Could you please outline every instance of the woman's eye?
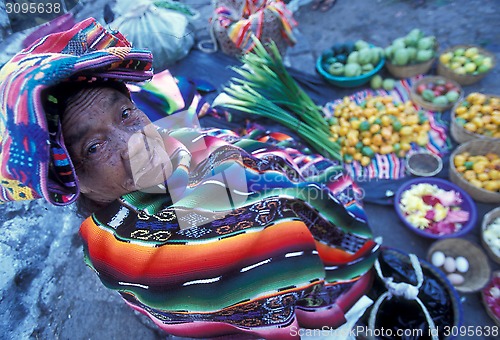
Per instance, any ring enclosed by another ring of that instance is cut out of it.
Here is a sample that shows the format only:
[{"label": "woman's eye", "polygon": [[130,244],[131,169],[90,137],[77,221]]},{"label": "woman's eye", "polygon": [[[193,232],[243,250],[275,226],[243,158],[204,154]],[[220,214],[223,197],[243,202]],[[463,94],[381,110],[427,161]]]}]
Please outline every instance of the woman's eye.
[{"label": "woman's eye", "polygon": [[131,114],[131,109],[127,108],[128,109],[123,109],[122,111],[121,118],[123,119],[127,119]]},{"label": "woman's eye", "polygon": [[94,143],[96,144],[93,144],[87,148],[87,154],[92,155],[90,154],[94,154],[98,151],[99,143]]}]

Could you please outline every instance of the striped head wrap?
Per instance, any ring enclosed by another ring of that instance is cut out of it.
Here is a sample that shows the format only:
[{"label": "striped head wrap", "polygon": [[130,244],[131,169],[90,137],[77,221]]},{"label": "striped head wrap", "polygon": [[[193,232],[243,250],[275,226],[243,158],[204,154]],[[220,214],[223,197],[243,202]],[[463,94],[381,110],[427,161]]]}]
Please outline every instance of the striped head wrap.
[{"label": "striped head wrap", "polygon": [[17,54],[0,69],[0,202],[43,198],[55,205],[66,205],[75,201],[80,193],[74,168],[65,146],[60,127],[60,118],[57,110],[58,98],[48,94],[50,89],[65,82],[96,82],[109,81],[113,82],[143,81],[152,77],[152,56],[149,51],[132,48],[131,44],[118,32],[109,32],[93,18],[88,18],[66,31],[49,35],[38,40]]}]

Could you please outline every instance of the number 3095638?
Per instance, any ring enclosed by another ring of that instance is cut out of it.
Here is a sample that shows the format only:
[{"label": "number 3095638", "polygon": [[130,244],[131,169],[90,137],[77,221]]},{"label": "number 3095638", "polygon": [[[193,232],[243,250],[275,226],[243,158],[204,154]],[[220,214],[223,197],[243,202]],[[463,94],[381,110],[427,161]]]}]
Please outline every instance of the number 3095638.
[{"label": "number 3095638", "polygon": [[6,1],[5,6],[7,14],[41,14],[48,13],[46,14],[57,13],[55,14],[63,12],[60,3],[43,2],[45,3],[40,2],[36,3],[22,2],[23,3]]}]

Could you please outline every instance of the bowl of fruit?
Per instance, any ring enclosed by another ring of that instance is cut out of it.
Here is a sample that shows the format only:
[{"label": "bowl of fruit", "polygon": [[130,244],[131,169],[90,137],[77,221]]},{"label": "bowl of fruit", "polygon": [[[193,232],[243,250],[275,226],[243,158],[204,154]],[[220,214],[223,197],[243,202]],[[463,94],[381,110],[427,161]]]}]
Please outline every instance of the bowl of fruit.
[{"label": "bowl of fruit", "polygon": [[450,130],[452,138],[459,143],[463,143],[473,139],[478,139],[495,140],[500,143],[500,96],[494,95],[490,95],[477,92],[469,93],[463,100],[456,103],[451,112],[451,126]]},{"label": "bowl of fruit", "polygon": [[437,70],[437,74],[456,81],[457,82],[462,85],[469,85],[477,82],[484,78],[494,66],[495,62],[495,55],[478,46],[470,45],[457,45],[447,49],[440,54]]},{"label": "bowl of fruit", "polygon": [[491,203],[500,203],[500,144],[498,141],[490,140],[474,139],[461,145],[454,150],[450,157],[449,172],[449,177],[451,181],[464,190],[476,201]]},{"label": "bowl of fruit", "polygon": [[459,101],[463,96],[463,91],[460,85],[454,81],[438,76],[426,76],[413,83],[410,93],[410,96],[413,102],[425,109],[432,111],[444,111],[449,109]]},{"label": "bowl of fruit", "polygon": [[368,82],[383,66],[385,61],[382,48],[374,46],[362,40],[359,40],[353,43],[352,42],[335,44],[332,48],[325,50],[317,60],[316,64],[316,68],[319,74],[328,82],[334,85],[345,88],[350,88],[360,86]]},{"label": "bowl of fruit", "polygon": [[452,183],[443,179],[437,178],[417,178],[406,182],[397,191],[394,199],[394,203],[396,212],[406,227],[417,234],[428,238],[437,239],[463,236],[472,230],[475,225],[477,216],[476,206],[470,196],[464,190]]},{"label": "bowl of fruit", "polygon": [[392,75],[398,78],[408,78],[420,74],[426,74],[432,66],[436,57],[438,45],[434,36],[426,36],[420,29],[416,28],[409,32],[406,36],[396,38],[385,50],[386,63],[385,66]]}]

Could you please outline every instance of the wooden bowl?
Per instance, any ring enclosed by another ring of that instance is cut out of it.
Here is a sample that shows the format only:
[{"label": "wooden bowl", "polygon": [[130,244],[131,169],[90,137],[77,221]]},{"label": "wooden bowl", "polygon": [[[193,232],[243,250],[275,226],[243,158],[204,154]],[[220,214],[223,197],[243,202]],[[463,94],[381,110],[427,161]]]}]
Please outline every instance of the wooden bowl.
[{"label": "wooden bowl", "polygon": [[[464,128],[464,127],[457,123],[456,118],[456,111],[463,103],[465,99],[464,99],[457,102],[453,107],[451,111],[451,119],[450,130],[452,138],[459,144],[467,142],[473,139],[496,140],[494,141],[500,142],[500,138],[495,138],[481,134],[472,132]],[[498,95],[484,94],[488,99],[493,97],[500,98]]]},{"label": "wooden bowl", "polygon": [[457,82],[462,85],[470,85],[475,83],[479,81],[484,78],[487,74],[491,72],[495,65],[495,55],[484,49],[478,46],[474,45],[456,45],[444,50],[441,54],[448,53],[446,52],[454,51],[459,48],[463,48],[466,49],[472,47],[476,47],[481,55],[492,58],[492,66],[488,72],[481,73],[475,74],[459,74],[455,72],[450,68],[446,66],[440,61],[438,60],[437,70],[437,74],[444,77],[455,80]]},{"label": "wooden bowl", "polygon": [[472,155],[484,155],[489,152],[495,153],[500,155],[500,143],[497,141],[475,139],[463,144],[462,144],[454,150],[449,159],[449,176],[450,180],[468,193],[474,200],[489,203],[500,203],[500,192],[495,192],[474,186],[461,175],[457,170],[454,164],[454,159],[456,155],[464,152],[468,152]]},{"label": "wooden bowl", "polygon": [[[469,267],[468,271],[464,273],[460,273],[465,279],[463,283],[458,285],[454,285],[455,289],[460,292],[466,293],[470,293],[479,291],[485,287],[489,281],[491,276],[491,269],[486,254],[482,251],[481,247],[463,238],[449,238],[447,239],[439,240],[432,244],[427,253],[427,260],[431,261],[432,256],[436,251],[440,251],[444,253],[446,257],[451,257],[455,258],[459,256],[465,257],[469,263]],[[441,270],[446,273],[441,266]]]},{"label": "wooden bowl", "polygon": [[[461,86],[456,82],[450,79],[445,78],[440,76],[426,76],[415,82],[412,86],[410,92],[410,97],[413,102],[423,108],[427,110],[434,111],[444,111],[449,109],[462,100],[464,92]],[[446,105],[437,105],[423,99],[422,96],[417,93],[417,89],[420,85],[425,84],[434,83],[438,81],[451,82],[458,90],[460,95],[457,101],[449,103]]]},{"label": "wooden bowl", "polygon": [[496,262],[496,263],[500,264],[500,255],[498,252],[494,252],[493,250],[488,243],[485,237],[484,233],[488,226],[496,220],[494,219],[500,218],[500,207],[497,207],[489,212],[485,215],[482,222],[481,241],[483,246],[490,258]]},{"label": "wooden bowl", "polygon": [[[496,315],[494,314],[489,305],[487,301],[489,299],[491,299],[491,293],[489,292],[491,288],[496,287],[500,288],[500,271],[497,271],[493,272],[492,277],[490,281],[486,287],[481,291],[481,295],[482,301],[488,315],[493,319],[496,324],[500,327],[500,318]],[[497,304],[499,300],[497,299]]]}]

